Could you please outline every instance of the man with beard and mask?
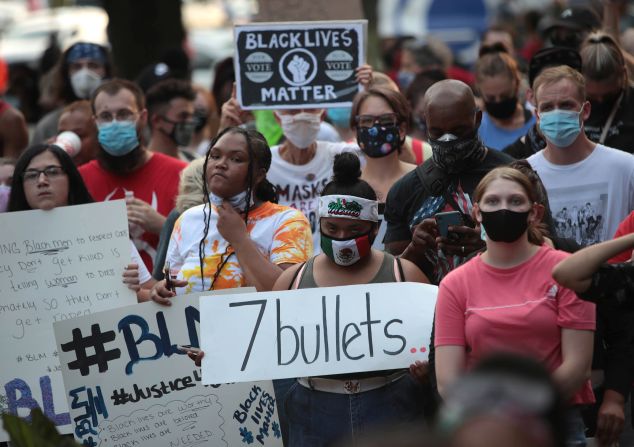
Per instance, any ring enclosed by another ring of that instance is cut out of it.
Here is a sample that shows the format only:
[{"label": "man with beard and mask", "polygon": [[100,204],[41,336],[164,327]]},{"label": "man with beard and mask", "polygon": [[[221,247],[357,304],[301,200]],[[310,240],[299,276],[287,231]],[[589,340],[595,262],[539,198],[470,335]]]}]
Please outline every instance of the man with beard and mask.
[{"label": "man with beard and mask", "polygon": [[584,130],[589,139],[601,144],[623,150],[629,153],[634,153],[634,89],[630,82],[626,65],[622,50],[617,42],[610,35],[603,33],[595,33],[588,36],[580,51],[582,62],[582,73],[586,81],[586,95],[592,107],[590,115],[584,124]]},{"label": "man with beard and mask", "polygon": [[[337,154],[344,152],[354,152],[360,155],[360,150],[356,144],[336,143],[325,141],[318,141],[318,135],[322,121],[326,113],[324,109],[279,109],[275,111],[275,118],[281,127],[285,139],[281,144],[271,147],[272,161],[266,178],[276,187],[279,197],[278,203],[301,211],[309,221],[313,235],[314,252],[318,254],[320,245],[320,235],[318,225],[318,206],[320,194],[325,185],[331,180],[334,158]],[[239,124],[244,114],[237,101],[234,88],[231,98],[222,106],[221,129],[225,123]],[[356,69],[356,81],[366,88],[372,81],[372,66],[364,65]]]},{"label": "man with beard and mask", "polygon": [[80,99],[90,99],[91,95],[104,79],[112,77],[112,66],[107,49],[98,44],[86,42],[78,42],[69,47],[62,55],[58,64],[55,68],[54,81],[55,90],[54,95],[57,102],[60,106],[44,116],[37,124],[31,140],[31,144],[43,143],[58,133],[58,124],[60,116],[65,106]]},{"label": "man with beard and mask", "polygon": [[614,234],[618,225],[634,207],[634,158],[629,154],[592,142],[583,131],[584,122],[591,113],[590,103],[586,101],[585,80],[580,73],[567,66],[546,68],[535,80],[534,89],[538,127],[546,142],[546,148],[528,158],[529,163],[540,176],[548,194],[552,210],[555,215],[563,208],[572,209],[574,205],[582,209],[589,201],[601,218],[600,228],[594,228],[592,241],[578,236],[577,242],[584,245],[606,240]]},{"label": "man with beard and mask", "polygon": [[151,272],[159,233],[165,221],[165,216],[174,208],[181,170],[188,164],[180,160],[160,153],[149,151],[139,136],[147,121],[147,113],[142,92],[136,84],[126,80],[114,79],[101,85],[93,94],[91,104],[98,131],[98,139],[100,147],[97,158],[79,168],[81,174],[92,197],[97,201],[126,199],[131,235],[147,267]]},{"label": "man with beard and mask", "polygon": [[148,150],[152,152],[157,152],[189,162],[198,157],[196,154],[184,149],[190,144],[196,125],[194,118],[194,102],[196,95],[189,81],[174,79],[167,79],[157,83],[148,90],[146,96],[146,103],[151,134]]},{"label": "man with beard and mask", "polygon": [[[581,57],[576,50],[563,47],[553,47],[540,50],[530,59],[528,76],[529,82],[529,88],[526,93],[526,97],[529,104],[534,108],[534,97],[532,88],[536,77],[546,68],[554,66],[566,65],[580,72],[581,70]],[[541,150],[547,145],[539,131],[535,122],[525,134],[504,148],[502,151],[517,159],[524,159]]]},{"label": "man with beard and mask", "polygon": [[[404,258],[415,262],[433,283],[437,284],[451,270],[464,262],[470,254],[482,248],[484,244],[480,236],[480,231],[470,217],[473,203],[471,197],[476,186],[483,176],[493,168],[511,162],[512,158],[498,151],[487,149],[478,138],[477,133],[482,114],[476,107],[474,95],[468,85],[456,80],[444,80],[432,85],[426,93],[423,112],[428,131],[428,141],[432,147],[433,157],[403,177],[391,188],[387,197],[385,215],[388,225],[384,241],[387,251],[393,254],[402,254]],[[448,237],[441,237],[434,215],[448,211],[457,211],[464,225],[450,226]]]}]

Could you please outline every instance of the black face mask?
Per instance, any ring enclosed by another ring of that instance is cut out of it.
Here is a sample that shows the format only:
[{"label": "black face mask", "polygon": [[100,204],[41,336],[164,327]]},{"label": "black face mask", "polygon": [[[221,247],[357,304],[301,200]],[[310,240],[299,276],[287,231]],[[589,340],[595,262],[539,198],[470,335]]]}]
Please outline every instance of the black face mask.
[{"label": "black face mask", "polygon": [[401,144],[399,130],[398,126],[393,125],[383,126],[376,124],[371,127],[357,127],[357,141],[361,149],[368,157],[375,158],[385,157],[396,150],[400,148]]},{"label": "black face mask", "polygon": [[463,171],[476,161],[483,157],[485,150],[475,131],[471,136],[448,141],[440,141],[429,138],[429,143],[432,148],[432,158],[435,165],[448,174],[455,174]]},{"label": "black face mask", "polygon": [[488,114],[495,118],[504,120],[510,118],[514,113],[516,109],[517,105],[517,96],[512,97],[496,102],[489,102],[485,101],[485,108]]},{"label": "black face mask", "polygon": [[500,209],[500,210],[489,212],[480,211],[482,216],[482,225],[489,239],[496,242],[504,242],[509,243],[517,241],[526,231],[528,227],[528,216],[531,210],[524,212],[517,212],[506,209]]},{"label": "black face mask", "polygon": [[590,100],[591,108],[591,117],[597,117],[603,121],[603,120],[607,119],[618,99],[621,94],[621,90],[605,95],[603,101],[599,102],[598,101]]},{"label": "black face mask", "polygon": [[202,109],[196,109],[193,115],[193,119],[195,132],[199,132],[204,128],[207,123],[208,118],[208,114],[206,110]]}]

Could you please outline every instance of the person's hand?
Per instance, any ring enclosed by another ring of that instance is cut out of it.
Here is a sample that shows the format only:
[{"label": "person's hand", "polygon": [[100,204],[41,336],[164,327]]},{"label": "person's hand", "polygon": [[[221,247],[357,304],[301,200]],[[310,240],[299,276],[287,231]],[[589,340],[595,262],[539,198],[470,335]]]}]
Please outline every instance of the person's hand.
[{"label": "person's hand", "polygon": [[435,219],[431,218],[428,218],[419,223],[415,228],[412,237],[412,244],[417,250],[423,251],[429,248],[434,249],[438,248],[436,240],[438,236],[438,228]]},{"label": "person's hand", "polygon": [[201,362],[203,357],[204,357],[204,351],[187,351],[187,354],[190,359],[194,361],[196,366],[199,367],[201,366]]},{"label": "person's hand", "polygon": [[450,255],[465,256],[484,247],[485,243],[481,238],[480,227],[473,228],[466,226],[448,226],[448,232],[457,234],[460,237],[456,240],[452,240],[446,237],[437,237],[436,241],[439,247],[445,254]]},{"label": "person's hand", "polygon": [[426,361],[420,361],[418,360],[414,363],[409,366],[409,371],[412,376],[421,383],[426,384],[429,380],[429,363]]},{"label": "person's hand", "polygon": [[368,64],[363,65],[356,68],[356,80],[366,91],[370,86],[373,79],[373,73],[372,66]]},{"label": "person's hand", "polygon": [[[176,293],[170,290],[166,286],[166,280],[161,280],[156,283],[152,288],[150,292],[150,299],[155,302],[162,305],[171,306],[171,298],[175,297]],[[173,279],[172,282],[175,287],[184,287],[188,285],[188,281],[182,280]]]},{"label": "person's hand", "polygon": [[618,440],[623,430],[625,418],[624,411],[624,404],[615,400],[605,398],[598,412],[597,423],[596,437],[601,447],[608,447],[614,445]]},{"label": "person's hand", "polygon": [[124,271],[122,275],[123,283],[126,284],[129,289],[137,293],[141,288],[139,278],[139,270],[138,264],[134,263],[126,265]]},{"label": "person's hand", "polygon": [[219,127],[219,132],[228,127],[239,126],[245,122],[245,112],[241,108],[237,99],[236,92],[236,85],[234,82],[231,97],[222,106]]},{"label": "person's hand", "polygon": [[234,209],[229,202],[224,201],[221,205],[217,207],[218,214],[217,229],[221,236],[235,249],[244,239],[248,239],[248,234],[245,222],[243,216]]},{"label": "person's hand", "polygon": [[149,204],[146,202],[137,198],[131,198],[126,200],[126,204],[128,219],[128,223],[140,226],[144,231],[155,234],[159,234],[166,219]]}]

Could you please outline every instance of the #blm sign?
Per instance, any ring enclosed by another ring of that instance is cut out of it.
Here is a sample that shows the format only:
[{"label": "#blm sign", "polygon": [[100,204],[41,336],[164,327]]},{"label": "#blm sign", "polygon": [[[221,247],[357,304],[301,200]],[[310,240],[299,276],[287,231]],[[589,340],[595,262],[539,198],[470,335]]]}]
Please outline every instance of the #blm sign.
[{"label": "#blm sign", "polygon": [[349,106],[360,87],[355,78],[355,69],[365,63],[365,40],[367,20],[351,21],[264,23],[234,26],[234,37],[237,54],[234,60],[237,85],[237,96],[242,109],[316,108]]},{"label": "#blm sign", "polygon": [[[40,407],[61,433],[70,433],[72,429],[66,401],[57,349],[53,335],[53,323],[117,307],[136,303],[136,295],[123,284],[121,276],[125,265],[130,263],[131,243],[129,239],[125,204],[123,200],[55,208],[49,211],[37,210],[0,214],[0,331],[2,367],[0,367],[0,412],[9,412],[28,419],[33,408]],[[7,441],[8,434],[0,429],[0,441]]]},{"label": "#blm sign", "polygon": [[[202,386],[200,369],[176,345],[198,346],[199,294],[177,296],[169,307],[150,302],[125,307],[54,324],[73,432],[77,440],[86,446],[117,447],[130,446],[165,447],[203,446],[214,447],[248,445],[274,447],[282,446],[275,396],[271,382]],[[205,300],[216,300],[217,296],[208,296]]]},{"label": "#blm sign", "polygon": [[417,283],[385,283],[335,287],[330,287],[216,297],[212,299],[201,298],[201,346],[205,353],[202,365],[204,384],[301,377],[405,368],[417,360],[427,359],[437,292],[437,286]]}]

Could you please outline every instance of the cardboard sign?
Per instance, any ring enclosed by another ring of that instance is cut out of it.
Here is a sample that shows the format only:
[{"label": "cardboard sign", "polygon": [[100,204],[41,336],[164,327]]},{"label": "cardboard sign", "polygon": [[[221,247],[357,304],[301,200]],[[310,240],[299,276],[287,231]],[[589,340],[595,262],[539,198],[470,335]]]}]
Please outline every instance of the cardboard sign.
[{"label": "cardboard sign", "polygon": [[355,78],[355,69],[365,63],[365,45],[366,21],[332,21],[328,22],[294,22],[239,25],[234,28],[235,43],[237,51],[234,61],[237,85],[237,98],[243,109],[316,108],[339,106],[349,106],[360,87]]},{"label": "cardboard sign", "polygon": [[[0,412],[6,411],[28,418],[32,409],[38,407],[57,425],[60,432],[69,434],[71,429],[53,331],[53,323],[137,302],[136,295],[121,282],[124,266],[130,263],[131,243],[129,239],[125,204],[123,200],[57,208],[50,211],[35,210],[0,214],[0,331],[2,366],[0,370]],[[8,434],[0,429],[0,441],[8,440]]]},{"label": "cardboard sign", "polygon": [[[149,302],[55,324],[55,334],[58,345],[71,419],[76,439],[84,445],[97,446],[236,446],[250,444],[258,446],[282,446],[281,433],[276,411],[276,402],[271,382],[205,386],[201,385],[201,371],[176,345],[198,346],[198,294],[175,297],[169,307]],[[210,296],[203,300],[216,300],[218,296]]]},{"label": "cardboard sign", "polygon": [[260,293],[253,295],[234,295],[201,300],[201,341],[205,356],[203,360],[203,383],[219,383],[312,376],[405,368],[415,361],[427,358],[437,292],[437,286],[416,283],[386,283]]}]

